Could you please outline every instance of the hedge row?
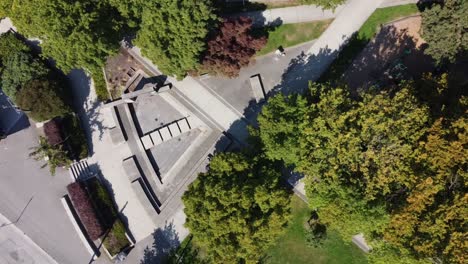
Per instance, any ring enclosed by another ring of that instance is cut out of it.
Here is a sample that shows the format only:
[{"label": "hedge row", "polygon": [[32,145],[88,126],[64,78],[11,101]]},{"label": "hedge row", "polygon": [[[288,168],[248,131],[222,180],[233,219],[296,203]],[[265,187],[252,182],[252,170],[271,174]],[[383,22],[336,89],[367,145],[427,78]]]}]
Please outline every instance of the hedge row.
[{"label": "hedge row", "polygon": [[75,209],[79,216],[81,221],[85,228],[91,240],[95,240],[99,238],[105,232],[97,217],[92,204],[85,190],[79,182],[75,182],[68,185],[67,188],[69,195]]}]

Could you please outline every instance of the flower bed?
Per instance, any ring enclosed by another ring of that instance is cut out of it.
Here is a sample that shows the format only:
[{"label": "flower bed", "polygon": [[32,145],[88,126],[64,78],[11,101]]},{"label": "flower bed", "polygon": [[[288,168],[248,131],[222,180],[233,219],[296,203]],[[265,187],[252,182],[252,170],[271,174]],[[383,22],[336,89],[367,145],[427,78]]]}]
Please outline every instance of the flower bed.
[{"label": "flower bed", "polygon": [[104,234],[104,230],[97,217],[92,204],[85,190],[79,182],[75,182],[68,185],[67,188],[68,192],[74,208],[78,215],[89,236],[93,241],[99,238]]},{"label": "flower bed", "polygon": [[60,125],[60,121],[59,118],[54,118],[44,124],[44,133],[47,139],[47,141],[50,145],[54,145],[55,146],[63,143],[63,139],[61,133]]},{"label": "flower bed", "polygon": [[101,184],[97,178],[90,178],[86,183],[90,196],[102,226],[104,226],[106,230],[109,230],[106,237],[103,237],[103,243],[111,258],[130,246],[132,245],[126,234],[126,230],[124,225],[120,219],[118,212],[115,207],[112,199],[105,187]]}]

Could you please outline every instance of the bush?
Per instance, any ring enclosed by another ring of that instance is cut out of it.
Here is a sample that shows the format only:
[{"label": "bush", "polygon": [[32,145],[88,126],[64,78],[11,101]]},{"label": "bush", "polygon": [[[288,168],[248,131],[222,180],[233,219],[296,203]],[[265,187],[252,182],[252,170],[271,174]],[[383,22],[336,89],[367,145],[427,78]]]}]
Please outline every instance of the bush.
[{"label": "bush", "polygon": [[60,123],[58,118],[54,118],[44,124],[44,132],[48,142],[51,145],[58,145],[63,143],[63,139],[61,134]]},{"label": "bush", "polygon": [[17,104],[21,109],[29,112],[28,115],[37,121],[44,121],[58,116],[62,116],[70,112],[70,108],[59,95],[60,88],[58,82],[50,80],[34,80],[27,83],[17,94]]},{"label": "bush", "polygon": [[54,175],[57,167],[63,166],[67,167],[72,163],[68,156],[68,153],[64,150],[62,145],[52,145],[47,142],[47,139],[41,136],[39,140],[39,145],[34,147],[32,152],[28,155],[38,161],[48,157],[47,163],[42,166],[43,168],[49,165],[50,171],[52,175]]},{"label": "bush", "polygon": [[76,115],[72,113],[64,117],[62,121],[63,130],[65,134],[64,136],[71,149],[74,158],[80,160],[88,157],[88,145],[86,136],[80,124],[80,121]]},{"label": "bush", "polygon": [[104,232],[104,230],[97,218],[91,202],[86,192],[83,188],[79,182],[75,182],[68,185],[67,188],[69,195],[74,207],[80,218],[89,236],[93,240],[98,239]]}]

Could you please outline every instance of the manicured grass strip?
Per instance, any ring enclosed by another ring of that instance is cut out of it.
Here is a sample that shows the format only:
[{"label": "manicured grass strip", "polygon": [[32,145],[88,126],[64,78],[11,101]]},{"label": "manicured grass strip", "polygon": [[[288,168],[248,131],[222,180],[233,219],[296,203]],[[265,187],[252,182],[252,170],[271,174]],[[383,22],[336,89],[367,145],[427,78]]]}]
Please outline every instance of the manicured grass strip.
[{"label": "manicured grass strip", "polygon": [[100,101],[106,101],[110,99],[110,97],[109,93],[107,89],[107,85],[105,80],[102,68],[98,66],[96,66],[89,69],[89,70],[94,83],[95,88],[97,96]]},{"label": "manicured grass strip", "polygon": [[368,19],[353,38],[349,42],[347,46],[343,48],[338,57],[330,66],[326,72],[320,77],[319,82],[331,82],[339,80],[353,60],[359,53],[376,34],[380,25],[390,22],[397,19],[418,13],[418,8],[414,3],[405,5],[383,8],[377,9]]},{"label": "manicured grass strip", "polygon": [[267,263],[296,264],[311,264],[334,263],[360,264],[367,263],[366,257],[358,248],[351,244],[344,243],[340,237],[335,233],[331,231],[327,231],[327,237],[323,245],[319,248],[315,248],[308,246],[306,240],[305,225],[310,216],[311,211],[306,204],[296,196],[292,197],[292,220],[283,236],[278,239],[277,243],[268,250],[266,261]]},{"label": "manicured grass strip", "polygon": [[264,55],[271,52],[275,51],[279,46],[283,46],[283,48],[289,47],[312,40],[318,38],[329,25],[332,21],[331,19],[329,20],[315,21],[311,22],[291,24],[287,24],[281,25],[273,29],[269,33],[268,41],[266,46],[261,50],[257,54],[257,56]]}]

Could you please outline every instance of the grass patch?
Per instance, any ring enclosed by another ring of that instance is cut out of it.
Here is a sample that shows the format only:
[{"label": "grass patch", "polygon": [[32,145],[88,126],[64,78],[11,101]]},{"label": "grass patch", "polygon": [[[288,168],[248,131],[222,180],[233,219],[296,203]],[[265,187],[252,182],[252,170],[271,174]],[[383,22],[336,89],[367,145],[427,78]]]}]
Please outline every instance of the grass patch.
[{"label": "grass patch", "polygon": [[339,80],[357,55],[362,51],[369,41],[375,36],[378,31],[380,26],[397,19],[418,13],[419,11],[415,4],[404,5],[382,8],[377,9],[367,20],[356,34],[352,37],[347,46],[343,48],[338,57],[330,66],[324,74],[319,78],[318,82],[333,82]]},{"label": "grass patch", "polygon": [[266,263],[297,264],[321,264],[328,263],[339,264],[343,263],[352,264],[368,263],[366,257],[357,247],[352,244],[346,244],[336,233],[329,231],[323,245],[319,248],[315,248],[308,246],[306,241],[305,222],[309,219],[311,211],[306,203],[305,203],[296,196],[292,197],[292,220],[284,235],[277,240],[277,243],[268,250],[266,259]]},{"label": "grass patch", "polygon": [[280,46],[284,48],[294,46],[318,38],[323,32],[329,26],[332,21],[331,19],[327,20],[317,21],[303,23],[289,24],[284,24],[279,26],[275,28],[269,32],[268,41],[265,47],[256,54],[258,56],[264,55],[274,51]]},{"label": "grass patch", "polygon": [[100,66],[96,66],[89,69],[89,70],[94,83],[95,89],[97,96],[100,101],[106,101],[110,99],[110,96],[108,91],[106,82],[104,78],[103,70]]}]

